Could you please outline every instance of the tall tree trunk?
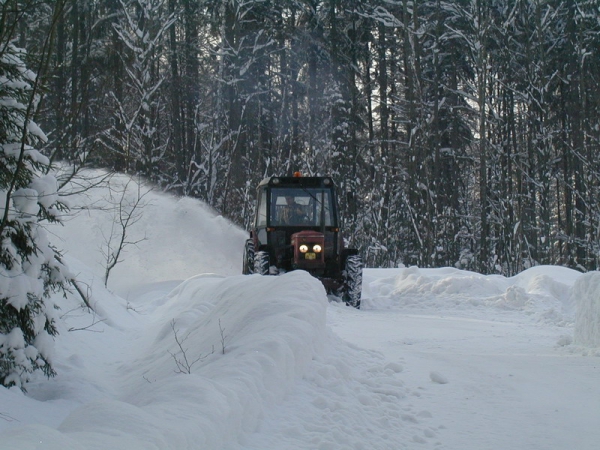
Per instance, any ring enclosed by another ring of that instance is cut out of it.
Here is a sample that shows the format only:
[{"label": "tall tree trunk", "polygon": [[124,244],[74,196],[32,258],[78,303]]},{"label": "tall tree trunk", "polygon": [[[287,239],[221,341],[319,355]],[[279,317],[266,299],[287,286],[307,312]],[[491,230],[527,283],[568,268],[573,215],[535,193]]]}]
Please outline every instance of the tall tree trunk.
[{"label": "tall tree trunk", "polygon": [[[181,115],[181,80],[178,61],[179,56],[176,25],[175,23],[169,30],[169,56],[171,75],[170,90],[172,133],[172,150],[175,158],[176,176],[180,183],[184,183],[187,178],[187,163],[183,146],[183,127]],[[169,11],[171,15],[175,12],[176,4],[176,0],[169,0]]]}]

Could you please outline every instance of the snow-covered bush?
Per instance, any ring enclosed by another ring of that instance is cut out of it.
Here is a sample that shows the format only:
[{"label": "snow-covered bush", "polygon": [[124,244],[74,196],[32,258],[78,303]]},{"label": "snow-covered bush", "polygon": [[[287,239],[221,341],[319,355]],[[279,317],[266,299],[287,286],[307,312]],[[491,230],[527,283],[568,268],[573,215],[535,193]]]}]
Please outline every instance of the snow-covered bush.
[{"label": "snow-covered bush", "polygon": [[23,51],[8,41],[0,44],[0,384],[7,387],[17,386],[23,389],[33,371],[40,370],[49,377],[55,374],[51,364],[52,338],[57,332],[54,316],[55,305],[49,298],[49,293],[64,288],[66,268],[60,261],[60,256],[50,244],[45,231],[39,224],[40,220],[58,221],[58,210],[63,206],[58,201],[56,180],[48,174],[49,160],[32,147],[47,138],[31,119],[37,103],[36,88],[36,77],[23,63]]},{"label": "snow-covered bush", "polygon": [[574,343],[586,347],[600,347],[600,272],[595,271],[583,275],[578,279],[574,285],[572,294],[575,301],[577,310],[574,334]]}]

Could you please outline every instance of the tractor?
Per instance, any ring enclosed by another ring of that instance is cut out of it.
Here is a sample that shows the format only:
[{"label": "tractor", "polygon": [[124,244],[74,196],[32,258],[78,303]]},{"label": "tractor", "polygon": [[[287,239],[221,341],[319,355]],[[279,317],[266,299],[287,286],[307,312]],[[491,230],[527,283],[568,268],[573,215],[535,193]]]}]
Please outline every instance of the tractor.
[{"label": "tractor", "polygon": [[357,249],[346,248],[340,227],[336,191],[332,177],[304,177],[297,173],[290,177],[272,177],[264,179],[257,187],[257,199],[256,214],[244,248],[243,267],[243,274],[276,275],[294,270],[305,270],[322,282],[328,294],[336,295],[349,305],[360,309],[362,280],[362,260]]}]

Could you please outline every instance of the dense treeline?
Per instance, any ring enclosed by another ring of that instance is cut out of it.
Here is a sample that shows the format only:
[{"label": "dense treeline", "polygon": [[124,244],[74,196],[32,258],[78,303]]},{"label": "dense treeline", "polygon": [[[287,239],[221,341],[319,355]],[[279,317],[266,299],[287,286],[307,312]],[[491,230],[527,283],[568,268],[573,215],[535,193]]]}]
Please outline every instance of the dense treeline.
[{"label": "dense treeline", "polygon": [[[510,275],[534,264],[562,264],[583,269],[597,269],[600,259],[600,11],[597,0],[195,0],[67,0],[54,32],[52,59],[41,74],[47,89],[36,118],[50,138],[43,151],[52,158],[142,174],[166,190],[201,198],[243,226],[251,218],[254,186],[265,176],[300,170],[307,174],[332,174],[340,187],[345,225],[370,266],[413,265],[431,267],[448,265]],[[42,42],[51,27],[51,1],[3,1],[5,25],[19,26],[17,45],[26,48],[33,68]],[[346,193],[353,193],[358,201],[346,203]]]}]

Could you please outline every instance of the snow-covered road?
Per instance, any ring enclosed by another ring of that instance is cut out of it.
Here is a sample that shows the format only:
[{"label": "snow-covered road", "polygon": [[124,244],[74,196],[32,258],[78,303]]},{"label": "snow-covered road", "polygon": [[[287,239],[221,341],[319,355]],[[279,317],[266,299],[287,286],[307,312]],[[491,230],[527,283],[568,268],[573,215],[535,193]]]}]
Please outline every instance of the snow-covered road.
[{"label": "snow-covered road", "polygon": [[404,365],[403,379],[407,386],[413,386],[420,398],[420,408],[434,412],[433,421],[441,425],[439,437],[444,449],[529,450],[598,449],[600,444],[600,361],[598,357],[571,353],[559,345],[566,331],[563,327],[536,324],[520,314],[502,314],[494,320],[446,315],[411,314],[399,311],[353,311],[340,308],[329,308],[329,322],[335,333],[347,341],[368,349],[377,349],[390,361]]}]

